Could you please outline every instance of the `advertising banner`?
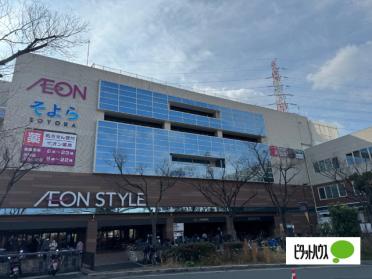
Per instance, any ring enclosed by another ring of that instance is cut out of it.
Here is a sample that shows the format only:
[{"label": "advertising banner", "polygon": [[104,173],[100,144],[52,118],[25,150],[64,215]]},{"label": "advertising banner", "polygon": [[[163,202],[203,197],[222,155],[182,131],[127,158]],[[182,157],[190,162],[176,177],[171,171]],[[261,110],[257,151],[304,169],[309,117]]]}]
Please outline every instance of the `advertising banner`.
[{"label": "advertising banner", "polygon": [[73,134],[32,129],[26,129],[24,133],[22,149],[22,160],[26,161],[48,165],[56,165],[73,166],[75,165],[76,143],[77,136]]},{"label": "advertising banner", "polygon": [[360,237],[286,237],[286,265],[330,265],[334,264],[341,265],[359,265],[361,260],[360,243]]}]

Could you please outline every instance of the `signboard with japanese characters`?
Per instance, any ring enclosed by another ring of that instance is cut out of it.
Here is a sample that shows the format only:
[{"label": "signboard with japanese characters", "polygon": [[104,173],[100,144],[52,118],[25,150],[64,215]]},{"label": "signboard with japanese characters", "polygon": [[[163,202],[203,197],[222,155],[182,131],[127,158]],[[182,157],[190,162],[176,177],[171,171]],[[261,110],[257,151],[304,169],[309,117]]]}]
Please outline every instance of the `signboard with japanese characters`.
[{"label": "signboard with japanese characters", "polygon": [[34,113],[35,117],[30,117],[30,123],[44,124],[48,125],[52,125],[60,127],[65,127],[76,128],[76,121],[81,117],[74,106],[62,106],[58,104],[47,105],[42,101],[38,100],[30,105]]},{"label": "signboard with japanese characters", "polygon": [[270,156],[275,157],[289,158],[293,159],[304,160],[304,151],[302,150],[287,148],[275,146],[271,145],[269,148],[270,152]]},{"label": "signboard with japanese characters", "polygon": [[41,130],[33,129],[26,129],[24,133],[22,149],[22,161],[37,163],[47,165],[54,165],[75,166],[76,141],[77,137],[75,134],[71,134]]}]

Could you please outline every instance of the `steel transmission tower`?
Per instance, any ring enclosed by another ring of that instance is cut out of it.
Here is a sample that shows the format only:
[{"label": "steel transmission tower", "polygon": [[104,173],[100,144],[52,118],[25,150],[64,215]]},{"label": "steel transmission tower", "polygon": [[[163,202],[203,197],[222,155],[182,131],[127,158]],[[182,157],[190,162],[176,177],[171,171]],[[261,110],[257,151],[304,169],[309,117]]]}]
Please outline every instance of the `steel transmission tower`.
[{"label": "steel transmission tower", "polygon": [[287,94],[283,94],[283,86],[281,83],[281,76],[279,72],[279,66],[278,68],[276,59],[274,59],[271,64],[272,68],[272,75],[274,91],[274,95],[276,99],[276,106],[278,111],[284,112],[288,112],[288,102],[287,104],[286,99],[285,95]]}]

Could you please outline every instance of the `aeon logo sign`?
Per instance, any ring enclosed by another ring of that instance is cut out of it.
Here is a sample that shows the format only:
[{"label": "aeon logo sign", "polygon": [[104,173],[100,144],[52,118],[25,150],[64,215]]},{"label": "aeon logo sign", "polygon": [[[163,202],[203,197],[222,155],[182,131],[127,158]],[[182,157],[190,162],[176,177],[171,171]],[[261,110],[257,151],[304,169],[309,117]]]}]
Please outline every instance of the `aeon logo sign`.
[{"label": "aeon logo sign", "polygon": [[75,84],[71,84],[65,81],[57,81],[50,79],[45,78],[41,78],[25,89],[28,91],[36,86],[40,86],[41,88],[42,93],[47,94],[55,94],[62,97],[71,97],[75,99],[79,97],[83,100],[86,100],[87,92],[87,87],[85,86],[81,88]]}]

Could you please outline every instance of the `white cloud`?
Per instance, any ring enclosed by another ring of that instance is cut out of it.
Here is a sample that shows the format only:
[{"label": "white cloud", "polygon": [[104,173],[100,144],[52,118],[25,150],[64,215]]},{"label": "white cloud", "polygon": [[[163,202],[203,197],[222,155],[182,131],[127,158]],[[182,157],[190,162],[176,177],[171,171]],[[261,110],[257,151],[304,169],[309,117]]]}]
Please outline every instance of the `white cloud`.
[{"label": "white cloud", "polygon": [[352,88],[359,88],[369,84],[369,76],[371,75],[372,67],[370,61],[372,58],[372,41],[368,41],[367,43],[359,45],[349,45],[340,49],[333,58],[327,61],[315,72],[307,75],[307,80],[312,82],[313,89],[330,89],[337,90],[344,87],[352,86]]},{"label": "white cloud", "polygon": [[211,87],[194,87],[193,89],[198,92],[214,96],[228,99],[240,102],[242,102],[254,105],[267,105],[267,103],[265,103],[265,98],[268,96],[262,92],[257,91],[252,89],[243,88],[237,89],[215,88]]}]

